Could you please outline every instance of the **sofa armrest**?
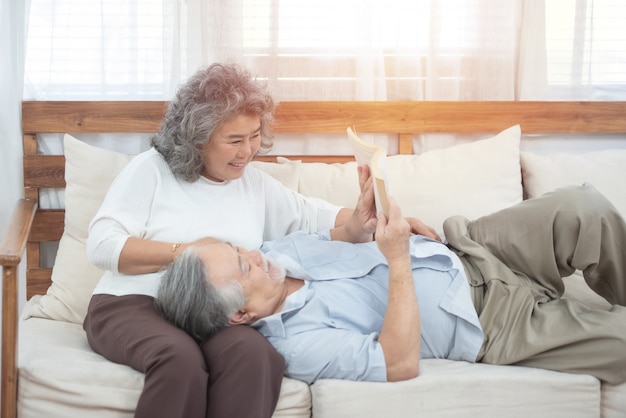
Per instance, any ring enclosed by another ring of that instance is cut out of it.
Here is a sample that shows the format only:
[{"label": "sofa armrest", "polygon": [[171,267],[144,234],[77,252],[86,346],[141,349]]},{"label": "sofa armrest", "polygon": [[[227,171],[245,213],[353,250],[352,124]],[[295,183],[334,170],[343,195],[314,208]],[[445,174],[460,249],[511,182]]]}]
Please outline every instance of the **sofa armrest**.
[{"label": "sofa armrest", "polygon": [[2,268],[2,354],[1,373],[2,377],[1,414],[2,418],[16,417],[17,408],[17,336],[18,314],[18,268],[25,250],[37,207],[37,202],[30,199],[20,199],[17,203],[0,246],[0,264]]}]

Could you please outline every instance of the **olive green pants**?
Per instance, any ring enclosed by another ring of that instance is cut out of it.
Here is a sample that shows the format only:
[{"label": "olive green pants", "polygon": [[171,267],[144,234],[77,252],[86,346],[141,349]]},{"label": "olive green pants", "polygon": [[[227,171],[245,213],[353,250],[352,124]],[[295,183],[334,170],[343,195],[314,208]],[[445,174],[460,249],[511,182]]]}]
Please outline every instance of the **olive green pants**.
[{"label": "olive green pants", "polygon": [[[614,384],[626,381],[626,263],[626,224],[613,205],[591,185],[562,188],[556,191],[473,221],[460,217],[449,218],[444,224],[444,231],[450,247],[460,256],[473,289],[473,298],[485,335],[485,340],[477,361],[492,364],[513,364],[566,372],[591,374],[604,381]],[[564,289],[563,277],[571,275],[576,270],[581,270],[588,285],[613,305],[610,310],[592,309],[577,301],[561,299]]]}]

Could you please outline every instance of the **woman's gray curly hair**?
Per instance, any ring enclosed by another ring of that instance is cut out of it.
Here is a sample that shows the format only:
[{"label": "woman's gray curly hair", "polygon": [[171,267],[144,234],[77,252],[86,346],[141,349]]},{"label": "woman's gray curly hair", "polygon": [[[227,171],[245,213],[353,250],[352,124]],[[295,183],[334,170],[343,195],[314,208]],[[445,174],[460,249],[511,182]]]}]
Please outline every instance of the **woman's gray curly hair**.
[{"label": "woman's gray curly hair", "polygon": [[178,256],[166,269],[161,280],[154,303],[156,308],[166,320],[185,331],[199,343],[208,339],[220,330],[228,326],[230,317],[244,306],[245,298],[242,287],[237,281],[233,280],[218,286],[209,279],[209,272],[201,258],[194,248],[190,247]]},{"label": "woman's gray curly hair", "polygon": [[224,64],[216,63],[204,69],[199,70],[184,84],[179,89],[175,97],[169,104],[159,132],[151,138],[151,144],[165,159],[175,176],[190,182],[195,181],[200,177],[204,169],[204,161],[202,157],[202,151],[215,129],[228,120],[238,115],[244,114],[260,116],[261,126],[261,138],[260,154],[269,151],[272,146],[272,137],[270,129],[275,104],[265,85],[256,79],[244,68],[236,64]]}]

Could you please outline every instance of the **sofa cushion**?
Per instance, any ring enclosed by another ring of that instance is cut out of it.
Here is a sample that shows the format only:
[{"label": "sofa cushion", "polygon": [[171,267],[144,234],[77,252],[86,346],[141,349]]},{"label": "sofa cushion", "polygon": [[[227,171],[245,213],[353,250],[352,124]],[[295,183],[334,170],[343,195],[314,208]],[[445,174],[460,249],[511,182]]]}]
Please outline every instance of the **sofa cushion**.
[{"label": "sofa cushion", "polygon": [[517,124],[490,138],[453,146],[449,148],[429,151],[415,156],[393,157],[387,167],[391,191],[406,216],[417,217],[441,233],[444,220],[453,215],[462,215],[470,219],[475,219],[521,202],[523,195],[519,158],[520,128]]},{"label": "sofa cushion", "polygon": [[277,163],[256,161],[251,162],[252,166],[265,172],[279,181],[286,187],[294,190],[298,190],[299,176],[300,178],[301,162],[299,161],[292,161],[282,157],[277,157]]},{"label": "sofa cushion", "polygon": [[[521,152],[521,162],[522,174],[525,192],[528,198],[534,198],[561,187],[574,184],[590,183],[613,203],[621,214],[626,218],[626,188],[617,179],[626,179],[626,150],[619,150],[615,149],[576,154],[566,153],[539,154],[528,152]],[[611,304],[587,287],[580,270],[571,276],[565,279],[565,292],[564,297],[576,299],[591,307],[601,309],[609,309]]]},{"label": "sofa cushion", "polygon": [[[88,344],[85,333],[80,324],[36,318],[31,318],[20,321],[18,393],[19,418],[62,417],[86,417],[95,418],[132,417],[143,386],[144,375],[126,366],[113,363],[92,351]],[[311,401],[309,388],[305,383],[284,377],[279,401],[274,417],[309,417]],[[41,296],[35,296],[28,304],[36,304]]]},{"label": "sofa cushion", "polygon": [[601,411],[601,418],[623,418],[626,414],[626,382],[619,385],[612,385],[605,383],[602,384],[601,401],[602,408]]},{"label": "sofa cushion", "polygon": [[626,150],[615,149],[590,152],[579,154],[558,153],[548,154],[538,154],[527,152],[521,152],[521,165],[525,192],[529,198],[536,197],[560,187],[575,184],[590,183],[613,203],[623,216],[626,217],[626,189],[620,180],[626,179]]},{"label": "sofa cushion", "polygon": [[548,416],[546,411],[550,411],[550,416],[554,415],[554,407],[558,404],[558,416],[573,418],[599,417],[600,407],[600,382],[589,375],[574,375],[524,367],[487,365],[436,359],[421,361],[420,377],[406,381],[390,383],[368,382],[351,382],[343,380],[320,380],[311,386],[313,409],[313,415],[317,418],[341,417],[346,418],[377,417],[394,418],[417,417],[516,417],[523,418]]},{"label": "sofa cushion", "polygon": [[[473,219],[518,203],[522,200],[521,170],[519,161],[520,127],[516,125],[488,138],[437,150],[428,151],[420,155],[394,155],[388,157],[387,169],[390,191],[402,209],[405,216],[417,217],[441,233],[443,221],[449,216],[460,215]],[[354,207],[359,194],[358,176],[355,162],[341,164],[302,163],[298,190],[304,194],[322,198],[336,204]]]}]

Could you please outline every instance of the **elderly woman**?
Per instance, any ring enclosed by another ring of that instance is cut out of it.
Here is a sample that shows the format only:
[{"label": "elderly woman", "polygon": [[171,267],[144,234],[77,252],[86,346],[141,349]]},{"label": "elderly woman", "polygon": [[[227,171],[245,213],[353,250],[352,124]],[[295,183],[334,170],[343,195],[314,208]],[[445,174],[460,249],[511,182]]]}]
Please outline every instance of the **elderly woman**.
[{"label": "elderly woman", "polygon": [[246,70],[234,65],[215,64],[197,72],[180,88],[166,113],[160,132],[152,138],[152,148],[134,158],[114,182],[90,226],[87,250],[90,261],[105,271],[92,297],[84,324],[90,346],[109,360],[126,365],[145,373],[145,384],[136,409],[136,417],[270,417],[276,407],[285,362],[260,334],[248,327],[232,327],[203,342],[196,341],[161,317],[153,304],[163,269],[186,248],[218,239],[249,249],[258,248],[264,240],[275,239],[295,230],[316,231],[344,223],[354,211],[303,196],[282,186],[279,182],[248,164],[253,156],[272,147],[269,127],[275,103],[263,87]]}]

